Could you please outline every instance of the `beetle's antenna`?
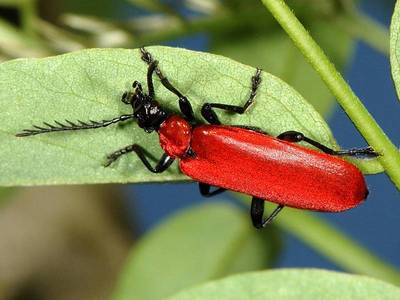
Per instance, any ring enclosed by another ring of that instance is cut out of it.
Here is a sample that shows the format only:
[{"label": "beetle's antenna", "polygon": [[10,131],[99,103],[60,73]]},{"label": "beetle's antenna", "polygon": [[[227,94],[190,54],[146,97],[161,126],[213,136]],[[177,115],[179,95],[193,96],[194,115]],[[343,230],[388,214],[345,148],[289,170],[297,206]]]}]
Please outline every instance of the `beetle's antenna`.
[{"label": "beetle's antenna", "polygon": [[93,129],[97,128],[106,127],[113,124],[135,118],[133,114],[128,115],[122,115],[118,117],[108,120],[97,121],[89,120],[88,122],[84,122],[79,120],[74,123],[66,119],[64,123],[58,121],[54,121],[55,125],[50,124],[43,121],[44,127],[33,125],[33,129],[25,129],[21,132],[15,135],[18,137],[23,137],[52,132],[75,130]]}]

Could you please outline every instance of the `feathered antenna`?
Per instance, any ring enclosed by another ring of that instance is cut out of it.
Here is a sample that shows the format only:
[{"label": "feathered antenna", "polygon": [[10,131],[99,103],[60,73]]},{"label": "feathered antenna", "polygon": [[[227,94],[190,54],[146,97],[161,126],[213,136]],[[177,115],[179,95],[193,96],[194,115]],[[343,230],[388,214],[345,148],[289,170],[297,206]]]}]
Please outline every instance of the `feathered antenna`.
[{"label": "feathered antenna", "polygon": [[133,113],[128,115],[122,115],[118,117],[108,120],[96,121],[90,120],[86,122],[80,121],[82,120],[77,120],[75,123],[65,119],[65,123],[60,122],[58,121],[54,121],[55,125],[45,122],[43,121],[44,127],[33,125],[33,129],[25,129],[21,132],[15,135],[18,137],[23,137],[52,132],[75,130],[93,129],[97,128],[106,127],[113,124],[130,119],[134,118]]}]

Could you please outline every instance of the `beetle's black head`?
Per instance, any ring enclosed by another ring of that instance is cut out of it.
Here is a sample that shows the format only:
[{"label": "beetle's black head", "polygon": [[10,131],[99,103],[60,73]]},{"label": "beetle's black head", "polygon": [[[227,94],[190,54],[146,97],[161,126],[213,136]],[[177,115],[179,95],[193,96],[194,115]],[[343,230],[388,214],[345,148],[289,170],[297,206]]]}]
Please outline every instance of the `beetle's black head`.
[{"label": "beetle's black head", "polygon": [[141,85],[139,82],[135,81],[133,85],[134,92],[125,92],[122,96],[121,101],[127,104],[132,106],[133,110],[133,114],[137,121],[138,125],[142,128],[147,132],[151,132],[155,130],[158,130],[162,122],[167,118],[167,114],[161,107],[157,101],[152,97],[144,93]]}]

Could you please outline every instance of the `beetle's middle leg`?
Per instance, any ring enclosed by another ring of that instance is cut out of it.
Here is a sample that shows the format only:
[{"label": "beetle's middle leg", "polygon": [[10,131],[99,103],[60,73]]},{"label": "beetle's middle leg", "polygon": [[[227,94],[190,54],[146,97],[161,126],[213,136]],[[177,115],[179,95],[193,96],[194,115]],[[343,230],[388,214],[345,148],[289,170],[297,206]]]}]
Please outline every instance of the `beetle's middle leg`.
[{"label": "beetle's middle leg", "polygon": [[296,131],[288,131],[278,135],[279,136],[276,138],[291,142],[295,142],[295,143],[303,141],[308,143],[314,146],[319,149],[325,153],[332,155],[343,156],[356,156],[375,157],[379,156],[379,153],[375,152],[372,147],[357,148],[345,150],[334,150],[316,141],[305,136],[301,133]]},{"label": "beetle's middle leg", "polygon": [[165,153],[162,155],[160,159],[154,167],[151,165],[146,156],[149,156],[149,153],[145,149],[140,146],[136,144],[132,144],[116,151],[112,153],[107,156],[107,161],[104,166],[107,167],[111,165],[111,164],[122,156],[131,152],[135,152],[147,169],[153,173],[161,173],[165,171],[169,167],[170,167],[174,160],[173,158],[169,156]]},{"label": "beetle's middle leg", "polygon": [[257,69],[255,75],[251,79],[252,86],[250,95],[246,102],[243,106],[230,105],[226,104],[214,103],[207,103],[203,104],[201,111],[202,116],[211,124],[221,124],[218,117],[213,109],[220,109],[231,112],[241,114],[245,113],[254,101],[255,97],[256,97],[258,88],[261,82],[261,69]]},{"label": "beetle's middle leg", "polygon": [[199,188],[201,195],[205,197],[209,197],[217,195],[225,191],[227,190],[223,188],[218,188],[213,191],[210,191],[211,187],[211,185],[205,183],[199,182]]},{"label": "beetle's middle leg", "polygon": [[273,220],[279,213],[283,208],[285,206],[281,205],[278,205],[270,215],[264,220],[263,218],[264,212],[265,200],[253,196],[252,200],[250,212],[252,221],[254,227],[258,229],[264,228],[273,221]]}]

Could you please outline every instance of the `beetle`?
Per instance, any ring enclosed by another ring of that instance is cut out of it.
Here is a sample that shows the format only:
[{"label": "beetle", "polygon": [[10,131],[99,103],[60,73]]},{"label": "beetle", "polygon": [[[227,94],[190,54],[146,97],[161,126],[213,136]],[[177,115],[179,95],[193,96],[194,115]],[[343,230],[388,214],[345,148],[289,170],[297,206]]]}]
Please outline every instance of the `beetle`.
[{"label": "beetle", "polygon": [[[245,126],[222,125],[215,111],[217,109],[239,114],[245,113],[254,102],[262,79],[262,72],[258,68],[252,77],[250,94],[243,106],[214,103],[206,103],[202,105],[201,114],[209,124],[198,124],[195,119],[192,107],[187,97],[174,87],[158,67],[158,63],[145,48],[141,48],[141,58],[148,65],[147,74],[147,94],[137,80],[132,83],[133,91],[126,91],[121,98],[122,102],[132,107],[133,112],[109,120],[95,121],[59,122],[55,120],[55,125],[43,122],[44,127],[34,125],[32,129],[25,129],[16,136],[23,137],[52,132],[100,128],[132,119],[136,120],[139,127],[149,133],[158,132],[160,145],[164,153],[154,167],[150,164],[148,152],[138,144],[129,145],[108,155],[105,167],[109,166],[123,155],[134,152],[150,172],[161,173],[170,167],[175,159],[179,159],[180,170],[186,175],[199,182],[200,193],[204,196],[209,197],[227,190],[237,191],[252,196],[250,214],[253,225],[257,228],[263,228],[272,221],[285,206],[309,210],[328,212],[338,212],[355,207],[367,198],[368,190],[363,175],[357,167],[341,158],[341,156],[375,156],[379,155],[370,147],[337,151],[329,148],[297,131],[286,131],[274,138],[257,128]],[[155,98],[153,78],[155,72],[163,86],[177,96],[181,115],[168,113]],[[264,219],[264,204],[266,200],[278,204],[271,214]],[[322,151],[301,146],[298,142],[307,143]],[[218,187],[211,192],[211,186]]]}]

